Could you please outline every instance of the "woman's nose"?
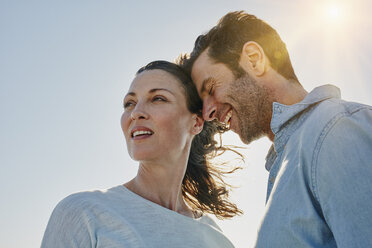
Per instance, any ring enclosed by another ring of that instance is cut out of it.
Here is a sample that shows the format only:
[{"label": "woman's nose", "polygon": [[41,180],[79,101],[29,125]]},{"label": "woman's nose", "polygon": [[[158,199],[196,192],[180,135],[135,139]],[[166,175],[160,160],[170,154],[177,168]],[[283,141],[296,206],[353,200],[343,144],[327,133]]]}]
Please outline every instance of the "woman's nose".
[{"label": "woman's nose", "polygon": [[211,97],[207,97],[203,102],[203,116],[204,120],[209,121],[211,121],[217,118],[217,105],[213,98]]},{"label": "woman's nose", "polygon": [[148,119],[149,116],[143,105],[139,103],[137,103],[135,107],[132,111],[130,116],[132,120],[143,119]]}]

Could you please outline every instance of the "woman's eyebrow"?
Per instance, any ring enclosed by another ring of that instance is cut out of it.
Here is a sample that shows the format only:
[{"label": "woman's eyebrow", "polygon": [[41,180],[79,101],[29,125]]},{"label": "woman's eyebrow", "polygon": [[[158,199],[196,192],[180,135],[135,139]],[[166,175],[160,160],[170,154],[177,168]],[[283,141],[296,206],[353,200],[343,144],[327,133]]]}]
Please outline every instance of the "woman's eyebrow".
[{"label": "woman's eyebrow", "polygon": [[137,95],[133,92],[129,92],[123,97],[126,98],[128,96],[133,96]]},{"label": "woman's eyebrow", "polygon": [[157,91],[166,91],[170,93],[175,96],[175,94],[171,91],[165,88],[154,88],[148,91],[151,93],[153,93]]},{"label": "woman's eyebrow", "polygon": [[[153,93],[157,91],[166,91],[170,93],[175,96],[175,94],[171,91],[165,88],[154,88],[150,90],[149,89],[149,93]],[[129,92],[125,95],[124,99],[125,98],[128,96],[136,96],[136,93],[134,92]]]}]

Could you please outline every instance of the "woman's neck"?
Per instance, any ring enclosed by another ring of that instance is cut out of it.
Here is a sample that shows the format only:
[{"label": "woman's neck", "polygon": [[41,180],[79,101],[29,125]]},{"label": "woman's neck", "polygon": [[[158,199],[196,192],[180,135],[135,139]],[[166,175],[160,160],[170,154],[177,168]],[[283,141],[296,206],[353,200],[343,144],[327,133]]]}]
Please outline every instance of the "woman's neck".
[{"label": "woman's neck", "polygon": [[174,211],[189,217],[193,217],[193,212],[188,208],[183,199],[182,194],[182,182],[186,169],[187,163],[180,164],[170,163],[164,164],[149,162],[147,163],[140,163],[137,176],[130,181],[124,184],[128,189],[146,199]]}]

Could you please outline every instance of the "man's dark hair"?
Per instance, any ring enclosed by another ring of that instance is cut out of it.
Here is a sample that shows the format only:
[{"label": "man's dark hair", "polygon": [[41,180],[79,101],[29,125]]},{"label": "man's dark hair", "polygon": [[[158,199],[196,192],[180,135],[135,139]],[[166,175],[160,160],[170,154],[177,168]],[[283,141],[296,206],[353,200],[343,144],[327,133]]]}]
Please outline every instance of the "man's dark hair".
[{"label": "man's dark hair", "polygon": [[194,62],[206,48],[209,48],[208,53],[209,57],[217,62],[223,63],[230,68],[236,77],[240,77],[244,71],[239,65],[240,56],[245,43],[249,41],[253,41],[259,44],[263,49],[270,62],[272,67],[286,79],[298,81],[293,69],[285,43],[281,39],[278,33],[269,25],[255,16],[248,14],[243,11],[236,11],[227,14],[219,20],[218,24],[207,33],[198,37],[195,42],[194,48],[188,59],[183,59],[182,64],[186,70],[190,73]]}]

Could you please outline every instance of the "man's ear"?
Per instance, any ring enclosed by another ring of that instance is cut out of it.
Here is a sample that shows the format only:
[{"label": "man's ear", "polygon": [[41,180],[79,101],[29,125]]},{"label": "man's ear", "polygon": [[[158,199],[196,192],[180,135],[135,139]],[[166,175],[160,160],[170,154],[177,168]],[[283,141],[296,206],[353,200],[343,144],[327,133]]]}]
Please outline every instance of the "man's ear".
[{"label": "man's ear", "polygon": [[253,75],[257,76],[261,76],[265,73],[268,61],[262,48],[259,44],[253,41],[247,41],[243,46],[241,55],[239,63],[242,68],[249,73],[253,73]]},{"label": "man's ear", "polygon": [[202,131],[204,123],[204,121],[201,117],[196,114],[194,114],[193,118],[194,122],[193,124],[192,131],[191,129],[193,135],[197,135],[198,134]]}]

